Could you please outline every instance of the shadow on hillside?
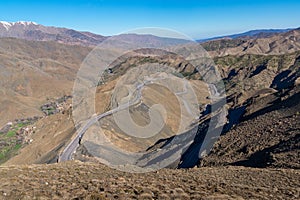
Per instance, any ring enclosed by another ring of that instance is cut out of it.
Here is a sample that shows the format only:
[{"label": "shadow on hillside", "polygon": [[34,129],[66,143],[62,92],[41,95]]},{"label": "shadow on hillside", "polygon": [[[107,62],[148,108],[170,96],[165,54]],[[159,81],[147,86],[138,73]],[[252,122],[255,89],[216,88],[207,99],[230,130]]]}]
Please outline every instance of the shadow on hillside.
[{"label": "shadow on hillside", "polygon": [[[278,110],[284,108],[291,108],[298,105],[299,104],[300,94],[299,92],[298,92],[287,99],[282,101],[281,100],[280,98],[279,98],[274,101],[270,103],[272,103],[271,105],[267,107],[257,111],[247,116],[242,118],[241,121],[246,121],[254,118],[260,115],[267,114],[265,113],[271,112],[275,110]],[[287,93],[286,91],[285,93]],[[282,96],[284,96],[283,94]]]},{"label": "shadow on hillside", "polygon": [[290,87],[293,85],[296,79],[297,78],[296,73],[290,74],[291,72],[291,70],[285,70],[280,73],[274,78],[270,87],[278,90]]},{"label": "shadow on hillside", "polygon": [[[300,137],[299,133],[293,137],[288,139],[289,140],[279,142],[279,143],[270,147],[257,152],[253,154],[246,160],[239,161],[232,163],[231,164],[231,165],[238,166],[253,167],[264,168],[270,166],[274,161],[274,160],[271,154],[274,153],[281,153],[293,151],[299,149]],[[286,163],[284,164],[288,165],[283,167],[291,167]]]}]

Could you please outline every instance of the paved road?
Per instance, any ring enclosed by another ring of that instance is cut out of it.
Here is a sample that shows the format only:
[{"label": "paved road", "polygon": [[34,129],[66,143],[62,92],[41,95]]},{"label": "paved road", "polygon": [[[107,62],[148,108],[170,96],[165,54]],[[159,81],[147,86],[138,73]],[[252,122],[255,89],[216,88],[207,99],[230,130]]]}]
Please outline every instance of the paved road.
[{"label": "paved road", "polygon": [[[71,160],[73,154],[79,146],[79,142],[80,140],[83,136],[86,131],[95,123],[102,118],[129,107],[135,104],[140,100],[141,96],[141,91],[144,86],[150,83],[152,83],[152,81],[147,81],[141,84],[140,84],[136,87],[137,91],[137,94],[136,94],[134,99],[129,102],[125,104],[123,104],[107,112],[101,114],[97,116],[94,116],[86,122],[86,124],[78,130],[76,136],[67,146],[59,157],[58,162],[67,161],[67,160]],[[156,155],[154,159],[155,160],[159,159],[163,160],[172,155],[169,155],[179,151],[182,153],[180,149],[176,144],[175,146],[171,148],[166,152],[160,152],[161,155]],[[185,82],[184,88],[182,92],[179,92],[175,94],[180,95],[187,93],[187,83]],[[192,113],[189,106],[185,101],[183,98],[183,102],[187,110],[190,114]],[[220,95],[219,94],[216,89],[213,84],[213,86],[211,86],[213,91],[214,91],[216,96]],[[153,163],[149,162],[148,161],[147,165],[151,165]],[[178,146],[182,146],[184,143]],[[186,142],[185,145],[187,145]]]},{"label": "paved road", "polygon": [[78,130],[76,136],[67,146],[61,154],[58,159],[58,162],[67,161],[67,160],[71,160],[73,154],[79,146],[79,142],[80,140],[83,136],[86,131],[95,123],[102,118],[112,114],[119,111],[127,108],[135,104],[140,100],[141,96],[141,91],[144,86],[149,83],[151,82],[149,81],[146,82],[138,85],[136,89],[137,89],[137,94],[134,99],[129,102],[130,103],[123,104],[107,112],[101,114],[97,116],[93,116],[92,118],[88,120],[84,126]]}]

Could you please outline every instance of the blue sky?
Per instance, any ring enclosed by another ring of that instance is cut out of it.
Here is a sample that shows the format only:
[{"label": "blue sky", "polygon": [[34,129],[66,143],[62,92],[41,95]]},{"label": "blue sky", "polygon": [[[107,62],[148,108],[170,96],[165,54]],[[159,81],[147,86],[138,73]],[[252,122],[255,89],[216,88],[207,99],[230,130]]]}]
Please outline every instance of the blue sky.
[{"label": "blue sky", "polygon": [[114,35],[132,29],[140,27],[160,27],[176,30],[196,39],[242,32],[253,29],[272,28],[287,28],[300,27],[300,1],[298,0],[225,0],[199,0],[195,1],[157,0],[146,1],[140,0],[85,0],[59,0],[45,1],[41,0],[37,1],[27,0],[28,1],[0,0],[0,21],[33,21],[44,25],[51,26],[65,27],[83,31],[89,31],[104,35]]}]

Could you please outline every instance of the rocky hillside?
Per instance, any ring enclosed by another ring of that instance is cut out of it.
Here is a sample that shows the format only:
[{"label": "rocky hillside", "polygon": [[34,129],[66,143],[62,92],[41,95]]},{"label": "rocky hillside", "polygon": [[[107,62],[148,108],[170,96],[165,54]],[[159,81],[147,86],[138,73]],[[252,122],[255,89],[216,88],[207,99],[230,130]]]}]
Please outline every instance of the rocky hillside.
[{"label": "rocky hillside", "polygon": [[238,165],[254,167],[267,167],[300,168],[299,157],[300,142],[299,111],[300,110],[299,97],[300,92],[299,85],[300,70],[299,59],[299,51],[290,54],[276,55],[254,55],[228,56],[215,58],[216,64],[222,69],[227,93],[227,102],[230,106],[228,119],[228,123],[223,131],[223,135],[215,145],[212,152],[207,157],[200,161],[200,166]]},{"label": "rocky hillside", "polygon": [[[210,155],[200,161],[200,166],[212,166],[229,165],[253,167],[291,168],[300,169],[300,112],[300,104],[299,100],[300,96],[300,85],[283,91],[270,94],[258,94],[249,100],[246,104],[242,115],[238,122],[229,132],[225,132],[224,134],[215,145]],[[231,114],[235,114],[233,109]]]},{"label": "rocky hillside", "polygon": [[261,93],[272,93],[272,92],[291,87],[295,84],[296,80],[300,75],[300,51],[296,51],[296,52],[279,55],[257,55],[251,54],[236,56],[238,55],[230,55],[222,57],[218,57],[214,58],[215,63],[218,67],[223,78],[229,103],[232,103],[236,105],[240,105],[251,97]]}]

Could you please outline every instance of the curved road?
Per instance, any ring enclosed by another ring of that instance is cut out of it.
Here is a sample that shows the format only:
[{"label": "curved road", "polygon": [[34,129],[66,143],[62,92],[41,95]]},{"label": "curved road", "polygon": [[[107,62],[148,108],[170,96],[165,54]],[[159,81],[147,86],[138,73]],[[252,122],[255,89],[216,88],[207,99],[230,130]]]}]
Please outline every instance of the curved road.
[{"label": "curved road", "polygon": [[127,108],[137,103],[137,101],[139,101],[141,97],[141,89],[149,82],[145,82],[137,86],[138,93],[137,94],[135,98],[130,102],[126,104],[124,104],[107,112],[101,114],[97,116],[95,116],[88,120],[86,124],[81,128],[78,131],[76,136],[67,146],[61,154],[60,156],[59,154],[58,162],[60,162],[70,160],[72,159],[72,155],[76,150],[79,146],[80,137],[81,138],[82,138],[84,134],[89,128],[89,127],[95,123],[100,119],[107,116],[119,111]]},{"label": "curved road", "polygon": [[[78,130],[76,136],[67,146],[59,156],[58,161],[59,162],[68,161],[66,160],[71,160],[73,154],[79,146],[80,139],[82,138],[84,134],[90,127],[92,125],[98,121],[100,119],[107,116],[119,111],[127,108],[135,104],[140,100],[141,96],[141,91],[144,86],[150,83],[152,83],[152,80],[148,80],[143,83],[139,84],[136,89],[137,89],[137,94],[134,99],[129,102],[125,104],[123,104],[107,112],[101,114],[97,116],[93,116],[92,118],[88,120],[84,126]],[[183,91],[175,94],[180,95],[187,93],[187,84],[185,81],[185,86]],[[191,113],[191,111],[188,105],[185,101],[183,98],[183,102],[188,112]]]}]

